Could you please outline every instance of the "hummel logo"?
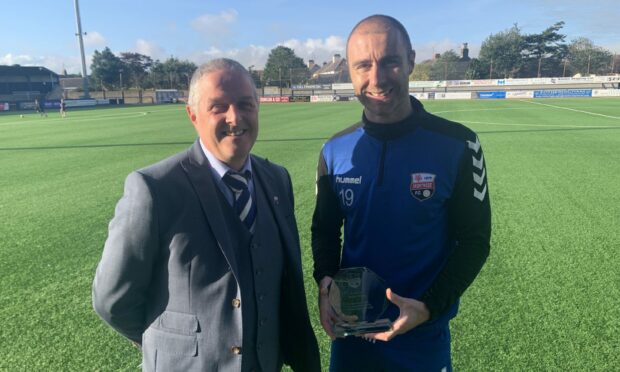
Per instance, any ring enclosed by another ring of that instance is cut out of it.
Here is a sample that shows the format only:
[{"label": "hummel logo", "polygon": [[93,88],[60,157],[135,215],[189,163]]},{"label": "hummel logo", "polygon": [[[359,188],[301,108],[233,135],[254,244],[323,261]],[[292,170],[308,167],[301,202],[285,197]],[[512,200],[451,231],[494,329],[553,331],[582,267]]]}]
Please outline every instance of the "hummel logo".
[{"label": "hummel logo", "polygon": [[337,183],[348,184],[361,184],[362,182],[362,176],[356,177],[348,177],[336,176],[335,182]]}]

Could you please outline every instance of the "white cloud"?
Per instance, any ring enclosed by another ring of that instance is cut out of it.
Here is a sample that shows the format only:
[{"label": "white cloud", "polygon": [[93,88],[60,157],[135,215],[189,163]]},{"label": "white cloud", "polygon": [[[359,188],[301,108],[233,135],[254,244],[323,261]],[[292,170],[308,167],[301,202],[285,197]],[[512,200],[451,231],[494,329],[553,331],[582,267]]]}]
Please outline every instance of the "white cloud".
[{"label": "white cloud", "polygon": [[[0,65],[11,65],[18,64],[24,66],[40,66],[45,67],[54,72],[60,74],[66,69],[68,73],[81,73],[81,63],[80,58],[76,57],[56,56],[58,55],[48,56],[34,56],[22,54],[20,55],[14,55],[10,53],[0,57]],[[87,56],[87,62],[93,57],[91,56]]]},{"label": "white cloud", "polygon": [[166,59],[166,54],[165,49],[156,44],[142,39],[137,39],[135,46],[135,52],[145,55],[149,56],[154,59]]},{"label": "white cloud", "polygon": [[[71,57],[49,56],[44,58],[44,66],[53,71],[61,75],[65,69],[69,73],[81,74],[81,61],[79,57]],[[85,55],[86,61],[87,73],[90,73],[90,62],[88,62],[92,60],[92,55]]]},{"label": "white cloud", "polygon": [[106,46],[106,40],[99,32],[93,31],[94,32],[89,32],[85,35],[83,37],[84,45],[87,47],[97,47]]},{"label": "white cloud", "polygon": [[23,65],[30,65],[32,64],[34,59],[32,56],[26,55],[14,55],[10,53],[0,57],[0,65],[12,65],[16,64]]},{"label": "white cloud", "polygon": [[[289,39],[270,46],[258,45],[251,45],[241,48],[225,48],[214,45],[204,50],[187,55],[180,55],[175,57],[182,59],[187,59],[195,63],[200,64],[212,59],[225,57],[237,60],[243,65],[255,69],[263,69],[266,64],[270,51],[279,45],[286,46],[294,50],[296,55],[303,59],[306,65],[311,58],[318,64],[330,61],[335,53],[345,57],[345,46],[346,40],[337,36],[330,36],[325,38],[309,38],[304,40],[294,39]],[[28,66],[44,66],[59,74],[65,69],[70,73],[81,73],[81,64],[79,56],[60,56],[56,55],[38,56],[23,54],[8,53],[0,57],[0,64],[12,65],[17,64]],[[416,59],[418,63],[431,58],[434,53],[442,53],[452,48],[458,55],[462,44],[448,39],[437,41],[432,41],[427,43],[414,45],[417,54]],[[154,59],[164,60],[168,57],[164,48],[154,42],[142,39],[137,39],[133,51],[147,55]],[[475,57],[479,54],[480,45],[469,44],[470,52],[470,57]],[[92,60],[92,55],[86,55],[88,69]],[[616,50],[620,51],[620,45],[616,45]]]},{"label": "white cloud", "polygon": [[199,65],[212,59],[219,58],[230,58],[236,60],[248,69],[251,65],[253,69],[262,69],[267,60],[271,48],[260,46],[251,45],[241,49],[229,49],[223,50],[216,47],[212,47],[207,50],[193,54],[188,58]]},{"label": "white cloud", "polygon": [[235,9],[230,9],[223,11],[219,14],[204,14],[193,20],[191,23],[192,28],[199,32],[208,42],[217,46],[229,40],[232,35],[232,26],[236,21],[238,13]]},{"label": "white cloud", "polygon": [[296,55],[304,60],[307,65],[309,59],[312,59],[319,64],[325,61],[331,61],[333,54],[339,54],[344,58],[345,46],[345,40],[340,37],[335,36],[331,36],[324,39],[307,39],[304,41],[296,39],[290,39],[269,47],[258,45],[251,45],[244,48],[238,48],[224,49],[213,46],[206,50],[193,54],[188,58],[192,61],[199,64],[215,58],[229,58],[237,60],[243,65],[247,67],[254,66],[253,69],[260,69],[264,68],[271,50],[279,45],[285,46],[294,50]]},{"label": "white cloud", "polygon": [[311,59],[315,61],[315,63],[320,64],[323,62],[331,61],[334,54],[339,54],[343,57],[345,57],[345,46],[346,40],[338,36],[330,36],[324,39],[307,39],[303,41],[292,39],[286,41],[281,44],[294,50],[296,55],[302,58],[306,63]]}]

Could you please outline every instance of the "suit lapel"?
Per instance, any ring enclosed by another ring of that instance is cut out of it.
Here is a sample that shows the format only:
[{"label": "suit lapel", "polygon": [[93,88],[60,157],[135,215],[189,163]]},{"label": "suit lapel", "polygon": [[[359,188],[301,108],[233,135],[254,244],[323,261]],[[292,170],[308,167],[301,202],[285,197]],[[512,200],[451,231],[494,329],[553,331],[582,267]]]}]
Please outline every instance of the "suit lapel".
[{"label": "suit lapel", "polygon": [[188,157],[181,162],[181,166],[187,174],[201,204],[202,209],[215,236],[216,241],[234,273],[238,273],[238,266],[233,246],[230,237],[230,233],[227,226],[224,222],[222,209],[220,204],[217,186],[214,182],[209,163],[204,154],[198,140],[188,149]]}]

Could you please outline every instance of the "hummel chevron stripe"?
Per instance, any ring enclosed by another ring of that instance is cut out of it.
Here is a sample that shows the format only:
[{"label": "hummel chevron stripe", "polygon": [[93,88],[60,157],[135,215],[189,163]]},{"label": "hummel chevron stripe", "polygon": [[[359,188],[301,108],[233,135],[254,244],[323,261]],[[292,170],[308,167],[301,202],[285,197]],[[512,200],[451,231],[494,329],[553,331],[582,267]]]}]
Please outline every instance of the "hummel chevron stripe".
[{"label": "hummel chevron stripe", "polygon": [[474,167],[478,168],[478,169],[482,170],[484,166],[484,155],[482,154],[479,160],[477,159],[472,155],[472,159]]},{"label": "hummel chevron stripe", "polygon": [[473,173],[474,182],[479,185],[482,186],[484,179],[486,171],[486,169],[483,169],[483,171],[481,175],[477,175],[476,173]]},{"label": "hummel chevron stripe", "polygon": [[[473,196],[482,202],[484,200],[487,190],[487,186],[484,182],[485,180],[486,170],[484,166],[484,155],[480,151],[481,146],[478,137],[476,136],[476,142],[467,141],[469,149],[473,150],[474,154],[472,154],[472,162],[474,167],[483,171],[479,176],[476,172],[473,172],[473,179],[476,184],[483,187],[481,191],[480,191],[474,187],[474,191]],[[480,153],[480,157],[478,160],[475,155]]]},{"label": "hummel chevron stripe", "polygon": [[486,194],[487,189],[487,185],[485,183],[484,189],[483,187],[482,191],[478,191],[478,190],[474,188],[474,197],[478,199],[482,202]]},{"label": "hummel chevron stripe", "polygon": [[478,153],[479,150],[481,145],[480,144],[478,137],[476,137],[476,141],[475,143],[471,141],[468,140],[467,142],[470,149],[471,149],[476,153]]}]

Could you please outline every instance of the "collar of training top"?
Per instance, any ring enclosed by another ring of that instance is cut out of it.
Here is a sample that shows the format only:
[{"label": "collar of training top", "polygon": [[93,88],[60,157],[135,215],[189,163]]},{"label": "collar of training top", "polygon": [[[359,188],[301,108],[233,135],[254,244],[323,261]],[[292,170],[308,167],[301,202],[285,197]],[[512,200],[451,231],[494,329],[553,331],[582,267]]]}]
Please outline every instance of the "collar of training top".
[{"label": "collar of training top", "polygon": [[419,121],[419,115],[424,112],[425,112],[423,106],[420,101],[410,95],[410,100],[412,108],[412,113],[406,118],[398,122],[387,124],[374,123],[367,119],[367,118],[363,112],[362,117],[363,127],[366,133],[380,140],[392,140],[403,136],[415,130]]}]

